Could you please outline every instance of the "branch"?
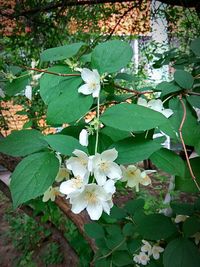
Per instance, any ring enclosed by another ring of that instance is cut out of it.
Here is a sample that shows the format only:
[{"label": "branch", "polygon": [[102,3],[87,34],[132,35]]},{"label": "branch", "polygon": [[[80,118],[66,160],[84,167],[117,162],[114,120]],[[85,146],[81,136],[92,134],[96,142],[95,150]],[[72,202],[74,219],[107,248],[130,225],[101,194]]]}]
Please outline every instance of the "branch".
[{"label": "branch", "polygon": [[56,3],[55,1],[52,2],[44,6],[38,5],[40,6],[31,9],[25,10],[23,10],[16,14],[10,14],[2,12],[1,13],[2,16],[13,18],[21,17],[22,16],[33,15],[37,13],[43,13],[51,11],[55,9],[60,8],[75,6],[94,5],[109,3],[115,3],[132,2],[132,0],[89,0],[77,1],[73,0],[75,1],[60,1]]},{"label": "branch", "polygon": [[80,74],[65,74],[53,72],[41,69],[36,68],[32,68],[25,66],[21,66],[19,67],[27,70],[32,70],[37,72],[50,74],[58,76],[68,77],[81,76]]},{"label": "branch", "polygon": [[58,196],[55,201],[55,202],[62,212],[75,224],[79,231],[83,236],[86,241],[87,241],[94,252],[98,251],[94,241],[85,234],[84,227],[85,224],[90,222],[90,220],[86,213],[85,212],[81,212],[79,215],[75,214],[71,211],[71,207],[69,203],[70,202],[65,201],[63,198]]},{"label": "branch", "polygon": [[[91,248],[94,252],[98,249],[97,248],[93,240],[86,235],[84,230],[84,226],[85,224],[90,222],[90,220],[85,211],[80,214],[75,214],[71,211],[71,207],[69,203],[62,198],[61,197],[57,197],[55,201],[55,202],[61,211],[75,224],[79,231],[83,236],[86,241],[87,241]],[[21,158],[16,158],[0,153],[0,163],[10,171],[13,172],[17,164],[20,162]]]},{"label": "branch", "polygon": [[190,161],[188,156],[187,151],[183,137],[182,133],[182,129],[184,125],[184,123],[186,119],[186,107],[184,101],[182,99],[182,95],[180,95],[179,98],[180,101],[183,109],[183,115],[181,123],[179,129],[179,134],[181,141],[184,151],[186,159],[190,174],[195,184],[199,191],[200,191],[200,187],[197,181],[191,166]]},{"label": "branch", "polygon": [[[45,227],[45,228],[50,230],[52,234],[52,238],[57,241],[59,242],[63,249],[63,251],[67,252],[69,253],[64,253],[65,260],[65,264],[67,264],[67,266],[76,267],[78,264],[78,257],[75,251],[74,250],[70,245],[62,233],[50,222],[45,222],[47,223],[42,222],[42,220],[41,216],[35,216],[34,213],[33,209],[28,206],[22,205],[19,209],[23,211],[25,213],[30,217],[31,217],[40,225]],[[8,186],[2,182],[0,179],[0,189],[5,195],[10,201],[11,199],[11,195]]]}]

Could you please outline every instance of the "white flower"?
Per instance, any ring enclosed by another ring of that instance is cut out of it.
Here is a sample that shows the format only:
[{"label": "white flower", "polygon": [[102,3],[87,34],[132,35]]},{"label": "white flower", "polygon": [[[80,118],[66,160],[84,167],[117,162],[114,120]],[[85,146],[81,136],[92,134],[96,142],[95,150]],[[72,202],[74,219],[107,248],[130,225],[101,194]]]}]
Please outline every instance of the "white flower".
[{"label": "white flower", "polygon": [[80,176],[80,177],[84,177],[85,175],[89,175],[88,168],[88,164],[89,158],[86,153],[80,150],[76,149],[73,153],[76,157],[71,157],[66,161],[66,165],[68,169],[72,171],[75,177]]},{"label": "white flower", "polygon": [[161,100],[159,99],[155,100],[154,98],[154,100],[150,100],[148,103],[147,100],[143,98],[138,98],[137,104],[154,110],[163,114],[165,117],[169,118],[173,113],[174,112],[170,109],[165,109],[163,106],[163,104]]},{"label": "white flower", "polygon": [[62,167],[58,169],[60,170],[59,171],[57,175],[55,180],[56,182],[60,182],[64,180],[65,178],[66,180],[69,179],[70,173],[70,172],[67,168],[63,167]]},{"label": "white flower", "polygon": [[67,181],[61,183],[60,188],[60,192],[68,196],[66,197],[69,198],[71,193],[77,192],[81,191],[88,182],[88,176],[83,177],[83,178],[79,176],[75,177]]},{"label": "white flower", "polygon": [[92,71],[86,68],[83,68],[81,72],[81,76],[85,84],[80,87],[79,86],[78,92],[84,94],[84,95],[88,95],[92,94],[93,97],[98,97],[100,92],[100,76],[97,70],[94,70]]},{"label": "white flower", "polygon": [[152,248],[152,255],[155,260],[159,259],[160,257],[160,252],[161,254],[164,250],[165,249],[157,245],[154,245]]},{"label": "white flower", "polygon": [[111,200],[112,195],[106,192],[106,190],[102,187],[96,184],[92,183],[92,184],[85,185],[84,190],[80,192],[76,191],[75,192],[70,194],[70,202],[72,205],[72,210],[76,215],[85,209],[86,209],[89,215],[92,220],[98,220],[101,216],[103,211],[104,211],[108,214],[110,213],[110,209],[112,205],[112,198]]},{"label": "white flower", "polygon": [[147,252],[147,253],[149,257],[152,253],[152,247],[148,241],[144,240],[142,240],[143,245],[144,244],[141,248],[142,253],[143,252]]},{"label": "white flower", "polygon": [[156,171],[152,170],[146,170],[142,172],[134,165],[130,165],[126,168],[123,166],[121,166],[122,171],[123,175],[122,181],[127,181],[127,186],[130,187],[135,187],[137,193],[139,190],[139,184],[146,186],[150,184],[151,184],[151,180],[147,174],[149,174]]},{"label": "white flower", "polygon": [[198,245],[200,241],[200,232],[195,233],[192,237],[195,238],[195,244]]},{"label": "white flower", "polygon": [[178,223],[183,222],[190,216],[184,215],[176,215],[175,219],[175,223]]},{"label": "white flower", "polygon": [[106,181],[107,177],[111,179],[115,179],[117,180],[121,178],[122,176],[122,172],[119,166],[113,161],[117,158],[118,154],[118,153],[115,148],[104,151],[100,154],[98,153],[91,159],[91,163],[90,170],[94,172],[94,176],[96,180],[99,185],[104,185]]},{"label": "white flower", "polygon": [[5,94],[2,88],[0,88],[0,97],[3,98],[5,97]]},{"label": "white flower", "polygon": [[143,252],[140,252],[139,255],[135,255],[133,259],[136,263],[144,265],[147,265],[150,259],[148,255]]},{"label": "white flower", "polygon": [[79,142],[82,146],[86,146],[87,148],[88,144],[88,131],[85,129],[84,129],[80,132],[79,137]]},{"label": "white flower", "polygon": [[32,86],[28,85],[25,87],[25,96],[30,100],[32,100]]},{"label": "white flower", "polygon": [[61,195],[59,191],[59,188],[58,187],[54,187],[50,186],[45,192],[43,196],[43,197],[42,201],[45,202],[46,202],[51,199],[51,201],[55,201],[56,196]]}]

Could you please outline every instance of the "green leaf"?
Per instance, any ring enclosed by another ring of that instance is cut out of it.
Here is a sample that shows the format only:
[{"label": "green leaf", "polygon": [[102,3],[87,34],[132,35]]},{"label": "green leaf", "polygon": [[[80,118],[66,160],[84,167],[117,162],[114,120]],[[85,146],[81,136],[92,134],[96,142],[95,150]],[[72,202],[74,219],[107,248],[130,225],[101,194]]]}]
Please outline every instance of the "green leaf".
[{"label": "green leaf", "polygon": [[162,92],[161,95],[161,97],[163,97],[169,94],[180,91],[181,90],[183,90],[180,87],[173,82],[168,82],[164,81],[157,85],[156,90],[158,90]]},{"label": "green leaf", "polygon": [[69,123],[74,121],[78,119],[82,116],[87,112],[88,112],[93,102],[93,98],[90,96],[85,96],[79,93],[78,94],[78,90],[74,90],[74,87],[70,87],[55,99],[50,102],[48,107],[47,114],[47,119],[50,124],[56,124]]},{"label": "green leaf", "polygon": [[121,219],[125,218],[127,214],[126,213],[124,210],[124,209],[118,207],[114,205],[111,210],[110,216],[113,218],[120,220]]},{"label": "green leaf", "polygon": [[111,107],[106,110],[103,114],[100,119],[105,125],[111,127],[124,131],[142,131],[151,129],[156,127],[162,124],[168,123],[167,119],[160,113],[145,107],[134,104],[123,103]]},{"label": "green leaf", "polygon": [[150,158],[152,161],[158,168],[163,170],[173,175],[177,175],[184,176],[185,170],[185,164],[183,160],[175,153],[165,148],[161,148],[161,149],[153,153],[150,157]]},{"label": "green leaf", "polygon": [[167,246],[164,252],[163,259],[164,267],[199,267],[200,265],[200,254],[196,246],[190,241],[184,238],[179,238],[170,242]]},{"label": "green leaf", "polygon": [[80,43],[76,43],[68,45],[66,45],[58,47],[52,48],[45,50],[42,52],[40,57],[42,61],[56,61],[65,59],[70,58],[77,54],[78,50],[85,44],[81,42]]},{"label": "green leaf", "polygon": [[22,130],[20,131],[16,131],[12,132],[9,136],[0,140],[0,152],[16,157],[19,156],[25,156],[32,153],[39,151],[48,147],[48,143],[44,140],[43,136],[39,131],[35,130]]},{"label": "green leaf", "polygon": [[[78,86],[80,85],[82,81],[80,77],[66,77],[49,74],[45,74],[41,77],[40,82],[40,94],[44,102],[47,104],[69,89],[70,88],[74,90],[77,90]],[[47,70],[49,71],[64,74],[72,74],[72,71],[66,66],[62,65],[58,65],[52,67]]]},{"label": "green leaf", "polygon": [[112,235],[108,235],[106,239],[106,244],[109,249],[114,250],[112,249],[122,251],[124,250],[127,250],[127,248],[124,236],[122,234],[119,230],[118,233],[119,234]]},{"label": "green leaf", "polygon": [[[175,189],[178,190],[186,192],[191,193],[199,192],[193,180],[189,171],[188,167],[186,167],[186,169],[184,177],[177,176],[175,179]],[[199,169],[200,163],[200,157],[198,157],[196,158],[190,159],[190,163],[194,174],[196,178],[197,183],[200,185],[200,167]]]},{"label": "green leaf", "polygon": [[126,138],[131,136],[131,134],[130,133],[126,131],[122,131],[117,129],[111,128],[113,127],[106,127],[108,126],[105,127],[100,131],[104,134],[111,138],[114,142],[118,142],[118,141]]},{"label": "green leaf", "polygon": [[30,76],[25,74],[27,74],[27,72],[24,73],[21,73],[22,77],[18,77],[11,82],[7,82],[6,86],[5,91],[8,96],[13,96],[18,93],[19,93],[24,90],[25,90],[26,85],[28,85]]},{"label": "green leaf", "polygon": [[73,151],[76,149],[79,149],[87,152],[87,150],[85,147],[81,146],[78,140],[70,136],[63,135],[59,134],[54,134],[56,135],[49,135],[45,137],[45,139],[50,146],[56,151],[61,153],[62,154],[67,156],[71,156]]},{"label": "green leaf", "polygon": [[51,186],[54,181],[59,169],[59,162],[55,155],[51,153],[47,152],[40,152],[42,153],[37,153],[30,155],[24,159],[19,163],[11,176],[11,182],[10,186],[13,203],[14,208],[15,208],[29,200],[33,199],[41,195]]},{"label": "green leaf", "polygon": [[191,89],[194,82],[194,80],[193,76],[189,73],[183,70],[176,70],[176,72],[174,74],[174,79],[177,84],[182,88],[187,89]]},{"label": "green leaf", "polygon": [[191,42],[191,43],[190,47],[193,52],[196,56],[200,56],[200,37],[198,38],[197,38]]},{"label": "green leaf", "polygon": [[103,267],[101,266],[106,267],[110,267],[111,265],[111,259],[105,258],[100,259],[99,260],[97,259],[95,263],[95,267]]},{"label": "green leaf", "polygon": [[[112,140],[112,139],[105,135],[101,132],[99,134],[98,149],[98,153],[102,153],[104,151],[113,143]],[[91,155],[95,153],[95,147],[96,139],[96,135],[89,135],[89,141],[88,150],[90,155],[91,153]]]},{"label": "green leaf", "polygon": [[183,231],[186,236],[186,237],[190,237],[196,233],[200,231],[200,219],[194,216],[192,217],[187,218],[187,219],[183,224]]},{"label": "green leaf", "polygon": [[92,68],[96,69],[101,73],[99,74],[108,73],[112,73],[118,71],[124,67],[131,61],[133,52],[131,47],[128,43],[117,40],[111,40],[113,41],[108,41],[104,43],[102,43],[96,46],[92,53]]},{"label": "green leaf", "polygon": [[[194,112],[190,105],[183,99],[184,103],[186,107],[186,118],[182,129],[182,133],[185,144],[193,146],[195,146],[199,140],[200,132],[200,126],[197,121],[197,119],[194,115]],[[169,119],[175,130],[178,132],[183,116],[183,108],[181,102],[177,99],[173,99],[169,101],[169,106],[173,111],[174,113]]]},{"label": "green leaf", "polygon": [[171,236],[177,232],[175,225],[172,223],[171,219],[161,214],[150,214],[152,215],[148,215],[144,218],[138,223],[138,232],[141,234],[144,239],[155,240],[165,239],[170,237]]},{"label": "green leaf", "polygon": [[151,156],[152,153],[160,149],[161,148],[161,144],[154,140],[137,140],[137,138],[128,138],[124,140],[122,140],[111,146],[115,147],[118,152],[118,157],[116,160],[117,163],[122,164],[126,164],[133,163],[147,159]]},{"label": "green leaf", "polygon": [[125,223],[125,227],[124,225],[122,232],[123,230],[123,234],[126,238],[126,236],[133,236],[135,232],[136,226],[132,223],[127,223],[126,225]]},{"label": "green leaf", "polygon": [[130,264],[132,265],[133,264],[133,260],[129,253],[125,251],[115,251],[114,253],[113,251],[112,257],[113,263],[117,266],[126,266]]},{"label": "green leaf", "polygon": [[192,204],[187,203],[183,203],[171,202],[170,205],[174,213],[176,213],[178,215],[189,215],[189,216],[193,214],[194,212],[194,205]]},{"label": "green leaf", "polygon": [[106,235],[105,234],[103,227],[100,224],[96,223],[88,223],[90,224],[85,224],[84,228],[87,235],[91,237],[92,238],[99,239],[97,238],[102,238]]},{"label": "green leaf", "polygon": [[126,203],[124,209],[129,213],[134,216],[137,211],[139,210],[143,210],[144,206],[145,203],[143,199],[138,199],[134,200],[131,200]]},{"label": "green leaf", "polygon": [[192,95],[191,96],[187,96],[186,98],[190,105],[193,107],[193,106],[197,108],[200,108],[200,96]]}]

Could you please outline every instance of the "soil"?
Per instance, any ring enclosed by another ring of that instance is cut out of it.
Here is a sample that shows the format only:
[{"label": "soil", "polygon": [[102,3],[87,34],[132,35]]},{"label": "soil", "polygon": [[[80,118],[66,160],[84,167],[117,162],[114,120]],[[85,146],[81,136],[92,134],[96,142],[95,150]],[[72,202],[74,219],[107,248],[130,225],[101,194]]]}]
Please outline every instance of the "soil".
[{"label": "soil", "polygon": [[15,266],[16,259],[20,256],[20,252],[15,249],[11,241],[8,236],[9,227],[9,223],[8,222],[5,218],[5,214],[11,209],[11,205],[9,200],[1,193],[0,194],[0,266],[3,267],[11,267]]}]

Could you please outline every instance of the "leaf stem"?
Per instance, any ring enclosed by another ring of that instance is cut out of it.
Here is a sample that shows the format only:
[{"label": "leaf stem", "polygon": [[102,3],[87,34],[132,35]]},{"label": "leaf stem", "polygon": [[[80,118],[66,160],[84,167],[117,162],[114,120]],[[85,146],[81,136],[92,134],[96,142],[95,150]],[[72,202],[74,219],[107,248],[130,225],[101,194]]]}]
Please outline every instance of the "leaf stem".
[{"label": "leaf stem", "polygon": [[97,119],[98,123],[96,131],[96,136],[95,151],[95,155],[98,151],[98,147],[99,133],[99,124],[100,110],[100,96],[98,96],[97,101]]},{"label": "leaf stem", "polygon": [[183,137],[182,133],[182,129],[184,125],[184,121],[185,123],[187,113],[186,112],[186,107],[184,102],[182,98],[182,95],[179,95],[179,99],[181,103],[183,110],[183,115],[181,123],[179,129],[179,134],[180,138],[183,148],[185,154],[186,160],[189,170],[191,176],[198,190],[200,191],[200,187],[197,181],[191,166],[190,161],[188,156],[186,147]]},{"label": "leaf stem", "polygon": [[45,69],[32,68],[25,66],[21,66],[21,68],[23,68],[27,70],[33,70],[37,72],[45,73],[54,75],[59,76],[67,77],[82,76],[79,74],[70,74],[60,73],[44,70]]}]

